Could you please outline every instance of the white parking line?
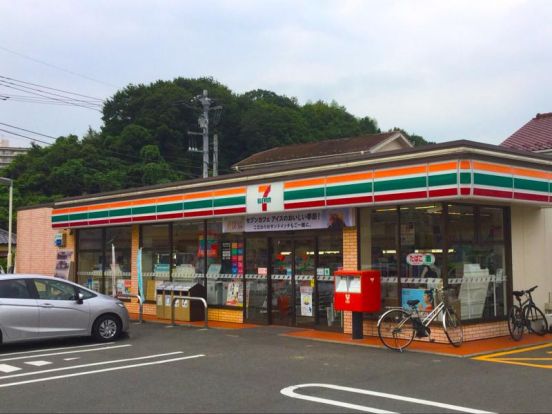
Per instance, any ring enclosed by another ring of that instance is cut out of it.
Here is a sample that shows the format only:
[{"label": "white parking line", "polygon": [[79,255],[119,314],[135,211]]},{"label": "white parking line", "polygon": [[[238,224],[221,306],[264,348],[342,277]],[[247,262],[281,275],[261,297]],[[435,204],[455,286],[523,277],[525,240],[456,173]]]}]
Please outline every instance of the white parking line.
[{"label": "white parking line", "polygon": [[9,353],[5,353],[5,354],[0,353],[0,357],[10,356],[14,355],[18,355],[34,353],[41,352],[48,352],[62,350],[82,348],[92,347],[96,347],[110,345],[114,344],[116,342],[107,342],[103,343],[100,343],[76,346],[71,347],[49,348],[27,351]]},{"label": "white parking line", "polygon": [[72,357],[70,358],[65,358],[62,360],[66,361],[70,361],[80,359],[80,357]]},{"label": "white parking line", "polygon": [[23,385],[33,383],[49,381],[60,379],[101,373],[140,367],[163,364],[197,358],[204,357],[204,354],[200,354],[191,356],[169,359],[167,360],[155,361],[138,364],[129,365],[118,367],[107,368],[98,370],[81,372],[77,373],[63,375],[29,380],[4,384],[0,384],[0,388],[13,387],[11,386]]},{"label": "white parking line", "polygon": [[349,387],[340,386],[331,384],[324,384],[314,383],[310,384],[301,384],[284,388],[280,392],[288,397],[310,401],[366,412],[382,414],[394,413],[376,408],[334,400],[299,394],[294,391],[301,388],[316,387],[349,392],[359,394],[367,395],[389,399],[436,407],[450,410],[476,414],[489,414],[489,412],[481,410],[421,399],[380,392],[373,391]]},{"label": "white parking line", "polygon": [[0,364],[0,372],[8,373],[16,371],[21,370],[21,368],[6,364]]},{"label": "white parking line", "polygon": [[25,364],[38,367],[52,364],[53,363],[49,361],[40,360],[36,361],[30,361],[24,362]]},{"label": "white parking line", "polygon": [[0,380],[1,380],[19,377],[30,376],[47,373],[83,368],[94,366],[113,364],[117,363],[149,359],[160,357],[164,357],[173,355],[182,354],[182,350],[174,352],[159,354],[137,357],[114,360],[97,362],[93,363],[71,366],[67,367],[55,368],[39,371],[28,372],[10,375],[0,376]]},{"label": "white parking line", "polygon": [[48,353],[36,355],[29,355],[17,357],[0,359],[0,362],[11,361],[25,359],[42,357],[69,354],[78,353],[91,352],[107,350],[133,346],[130,344],[125,344],[123,345],[118,345],[109,347],[105,347],[89,349],[78,350],[68,351],[53,353]]}]

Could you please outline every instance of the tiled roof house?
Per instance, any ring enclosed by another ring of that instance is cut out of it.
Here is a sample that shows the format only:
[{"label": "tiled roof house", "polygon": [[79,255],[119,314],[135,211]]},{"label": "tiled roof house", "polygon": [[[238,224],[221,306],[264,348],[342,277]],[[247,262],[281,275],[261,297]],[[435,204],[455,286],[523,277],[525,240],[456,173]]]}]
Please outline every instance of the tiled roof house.
[{"label": "tiled roof house", "polygon": [[500,145],[511,149],[515,149],[548,154],[552,155],[552,112],[547,113],[540,113],[515,132]]}]

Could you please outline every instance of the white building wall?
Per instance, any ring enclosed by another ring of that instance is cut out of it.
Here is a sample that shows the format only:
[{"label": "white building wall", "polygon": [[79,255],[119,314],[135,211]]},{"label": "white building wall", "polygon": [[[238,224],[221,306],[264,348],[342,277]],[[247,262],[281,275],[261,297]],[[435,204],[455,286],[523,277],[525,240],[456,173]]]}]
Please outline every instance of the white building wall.
[{"label": "white building wall", "polygon": [[539,286],[533,297],[538,306],[544,310],[544,303],[548,301],[549,292],[552,292],[552,209],[543,209],[534,207],[512,206],[511,211],[512,233],[512,255],[513,289],[517,290],[528,289],[535,285]]}]

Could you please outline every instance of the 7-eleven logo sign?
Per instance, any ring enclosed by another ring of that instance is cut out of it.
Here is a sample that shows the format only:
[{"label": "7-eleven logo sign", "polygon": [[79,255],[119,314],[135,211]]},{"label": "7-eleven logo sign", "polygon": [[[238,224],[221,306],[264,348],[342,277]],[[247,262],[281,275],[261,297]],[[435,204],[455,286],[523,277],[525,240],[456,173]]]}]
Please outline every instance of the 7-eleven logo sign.
[{"label": "7-eleven logo sign", "polygon": [[284,204],[283,199],[284,193],[283,182],[270,182],[270,183],[247,185],[247,213],[251,214],[260,213],[280,212],[284,211]]},{"label": "7-eleven logo sign", "polygon": [[272,202],[272,200],[270,196],[271,189],[271,185],[261,185],[259,186],[258,187],[258,192],[260,196],[257,200],[257,203],[261,205],[261,210],[266,213],[268,204]]}]

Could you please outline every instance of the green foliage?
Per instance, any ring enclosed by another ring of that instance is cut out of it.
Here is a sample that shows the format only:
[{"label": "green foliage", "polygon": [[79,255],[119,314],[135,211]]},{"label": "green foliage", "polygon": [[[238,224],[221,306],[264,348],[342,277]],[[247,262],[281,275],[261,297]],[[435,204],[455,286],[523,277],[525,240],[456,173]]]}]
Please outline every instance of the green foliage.
[{"label": "green foliage", "polygon": [[[219,120],[212,112],[210,120],[210,132],[218,134],[220,143],[219,158],[219,172],[227,173],[231,165],[254,153],[274,147],[319,140],[355,136],[380,132],[376,121],[369,117],[357,118],[337,103],[318,101],[300,105],[296,98],[279,95],[271,91],[259,89],[238,94],[211,78],[204,77],[195,79],[177,78],[171,81],[158,81],[149,85],[128,85],[106,101],[103,110],[103,125],[100,131],[89,130],[81,139],[73,135],[58,138],[55,143],[47,147],[32,146],[27,154],[19,156],[4,170],[3,175],[14,179],[14,207],[49,202],[59,198],[169,182],[199,177],[202,170],[202,157],[200,153],[188,151],[189,131],[199,131],[198,118],[203,109],[192,99],[206,89],[217,105],[224,107]],[[0,226],[7,227],[7,188],[0,186]],[[417,145],[426,142],[421,136],[413,135],[408,138]]]}]

